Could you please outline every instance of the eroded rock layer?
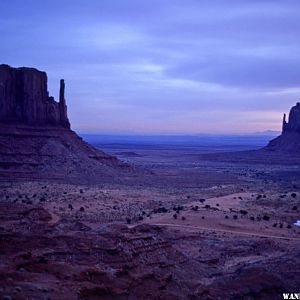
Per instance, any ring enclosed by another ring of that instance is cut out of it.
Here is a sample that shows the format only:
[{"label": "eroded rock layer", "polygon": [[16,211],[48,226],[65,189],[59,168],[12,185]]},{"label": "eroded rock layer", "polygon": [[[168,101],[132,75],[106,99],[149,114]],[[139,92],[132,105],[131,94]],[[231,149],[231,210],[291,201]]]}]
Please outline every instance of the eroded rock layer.
[{"label": "eroded rock layer", "polygon": [[70,124],[67,115],[64,93],[64,80],[61,80],[60,85],[60,97],[59,102],[56,102],[53,97],[50,96],[47,88],[47,74],[32,68],[13,68],[7,65],[0,65],[0,122],[17,124],[40,125],[48,125],[61,126],[66,128],[70,128]]},{"label": "eroded rock layer", "polygon": [[281,151],[288,152],[299,153],[300,149],[300,104],[299,102],[294,106],[290,110],[288,122],[286,120],[286,116],[284,113],[282,128],[282,134],[268,143],[266,150],[275,151]]},{"label": "eroded rock layer", "polygon": [[115,158],[96,149],[84,142],[76,133],[71,130],[67,114],[67,108],[64,94],[65,88],[64,80],[60,80],[60,98],[58,103],[48,94],[47,84],[47,74],[32,68],[13,68],[7,65],[0,65],[0,177],[20,178],[69,178],[80,177],[96,179],[98,175],[110,174],[114,168],[127,167]]}]

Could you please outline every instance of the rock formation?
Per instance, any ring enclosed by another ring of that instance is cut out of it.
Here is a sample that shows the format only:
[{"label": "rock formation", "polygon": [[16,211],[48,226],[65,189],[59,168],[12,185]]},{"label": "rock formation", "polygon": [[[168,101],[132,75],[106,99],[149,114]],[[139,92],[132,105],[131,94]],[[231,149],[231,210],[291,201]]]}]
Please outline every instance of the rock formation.
[{"label": "rock formation", "polygon": [[296,153],[300,151],[300,104],[299,101],[296,105],[291,108],[289,115],[288,121],[287,122],[285,113],[283,117],[282,130],[282,134],[278,137],[269,142],[269,143],[265,149],[272,151],[280,151],[291,152]]},{"label": "rock formation", "polygon": [[90,177],[95,178],[99,175],[110,174],[113,169],[126,166],[115,158],[96,149],[86,143],[70,129],[70,124],[67,114],[67,108],[64,94],[65,88],[64,80],[60,80],[60,95],[58,103],[49,94],[47,88],[47,74],[32,68],[13,68],[7,65],[0,65],[0,177],[45,178],[67,178],[82,177],[83,173],[85,178]]},{"label": "rock formation", "polygon": [[32,68],[12,68],[7,65],[0,65],[0,122],[17,124],[38,125],[46,125],[61,126],[66,128],[70,128],[70,124],[67,115],[67,110],[64,95],[64,88],[65,90],[64,80],[61,80],[60,85],[60,95],[59,102],[56,102],[53,97],[50,97],[47,88],[47,74]]}]

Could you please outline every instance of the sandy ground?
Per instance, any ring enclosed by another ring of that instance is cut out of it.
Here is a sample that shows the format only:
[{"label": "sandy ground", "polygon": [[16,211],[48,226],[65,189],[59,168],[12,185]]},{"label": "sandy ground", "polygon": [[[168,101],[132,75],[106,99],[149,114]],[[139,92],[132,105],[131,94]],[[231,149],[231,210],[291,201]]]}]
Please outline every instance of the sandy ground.
[{"label": "sandy ground", "polygon": [[[133,155],[124,149],[128,161],[142,167],[150,169],[154,174],[130,178],[122,183],[105,182],[91,185],[83,185],[45,181],[41,182],[0,182],[1,193],[0,198],[1,212],[0,295],[5,299],[282,299],[281,291],[297,290],[300,276],[299,267],[300,227],[293,225],[296,220],[300,220],[300,178],[294,166],[238,165],[198,161],[194,155],[182,155],[182,151],[163,153],[143,150]],[[97,275],[84,275],[92,268]]]}]

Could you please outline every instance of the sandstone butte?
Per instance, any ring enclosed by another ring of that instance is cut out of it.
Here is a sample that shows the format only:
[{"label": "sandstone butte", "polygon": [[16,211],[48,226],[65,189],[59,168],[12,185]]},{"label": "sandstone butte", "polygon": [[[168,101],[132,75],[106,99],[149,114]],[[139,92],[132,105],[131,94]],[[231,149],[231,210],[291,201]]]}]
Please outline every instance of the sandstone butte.
[{"label": "sandstone butte", "polygon": [[266,150],[277,151],[289,152],[291,153],[298,154],[300,150],[300,104],[299,102],[290,109],[288,121],[287,122],[285,113],[283,117],[282,130],[282,134],[268,143]]},{"label": "sandstone butte", "polygon": [[84,142],[71,128],[67,113],[67,107],[65,97],[65,80],[60,80],[59,102],[49,95],[47,84],[47,74],[34,68],[14,68],[7,65],[0,65],[0,178],[33,178],[70,179],[74,178],[102,180],[104,176],[116,177],[120,169],[128,171],[130,167],[116,158],[105,153]]}]

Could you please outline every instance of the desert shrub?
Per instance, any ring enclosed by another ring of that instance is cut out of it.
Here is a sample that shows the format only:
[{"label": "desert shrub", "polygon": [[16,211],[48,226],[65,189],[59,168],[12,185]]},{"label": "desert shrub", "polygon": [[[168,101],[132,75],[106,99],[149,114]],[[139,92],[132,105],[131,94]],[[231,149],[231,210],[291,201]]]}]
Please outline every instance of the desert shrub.
[{"label": "desert shrub", "polygon": [[230,218],[226,215],[225,218],[226,219]]},{"label": "desert shrub", "polygon": [[291,227],[291,225],[287,225],[287,228],[290,229]]},{"label": "desert shrub", "polygon": [[233,219],[237,220],[235,219],[238,219],[238,217],[239,216],[235,215],[234,214]]},{"label": "desert shrub", "polygon": [[177,215],[176,212],[173,216],[174,219],[177,219]]},{"label": "desert shrub", "polygon": [[154,210],[154,213],[165,213],[169,211],[164,207],[159,207],[159,208]]},{"label": "desert shrub", "polygon": [[186,220],[186,217],[182,216],[182,218],[181,218],[183,221]]},{"label": "desert shrub", "polygon": [[245,210],[240,210],[240,213],[243,215],[247,215],[249,213]]},{"label": "desert shrub", "polygon": [[175,211],[177,211],[177,213],[182,210],[184,209],[184,207],[179,205],[178,206],[174,206],[173,209]]},{"label": "desert shrub", "polygon": [[292,210],[297,210],[297,206],[293,206]]},{"label": "desert shrub", "polygon": [[130,218],[126,218],[127,225],[128,224],[132,223],[131,222],[131,219]]},{"label": "desert shrub", "polygon": [[291,197],[296,198],[297,194],[295,193],[291,193]]},{"label": "desert shrub", "polygon": [[270,217],[266,215],[264,215],[263,218],[263,220],[268,221],[270,220]]},{"label": "desert shrub", "polygon": [[84,207],[80,207],[80,211],[84,211],[85,210]]}]

